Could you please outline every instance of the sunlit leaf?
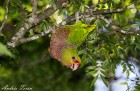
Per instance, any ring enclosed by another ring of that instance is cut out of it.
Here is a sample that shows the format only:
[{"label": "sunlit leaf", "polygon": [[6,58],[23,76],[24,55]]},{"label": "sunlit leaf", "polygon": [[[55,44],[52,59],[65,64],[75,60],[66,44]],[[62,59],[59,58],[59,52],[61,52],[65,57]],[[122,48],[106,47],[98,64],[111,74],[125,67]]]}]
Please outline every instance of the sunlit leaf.
[{"label": "sunlit leaf", "polygon": [[98,78],[98,76],[94,77],[94,78],[91,83],[91,84],[90,88],[91,87],[94,85]]},{"label": "sunlit leaf", "polygon": [[108,87],[108,83],[106,79],[105,79],[103,75],[100,75],[101,78],[104,84]]},{"label": "sunlit leaf", "polygon": [[78,50],[78,55],[80,55],[84,53],[86,51],[84,50],[80,50],[79,52]]},{"label": "sunlit leaf", "polygon": [[94,5],[98,4],[99,0],[92,0],[92,4]]},{"label": "sunlit leaf", "polygon": [[92,70],[96,69],[98,67],[94,66],[88,66],[87,69]]},{"label": "sunlit leaf", "polygon": [[123,67],[123,74],[126,70],[126,64],[124,64]]},{"label": "sunlit leaf", "polygon": [[97,70],[93,70],[95,71],[91,71],[86,74],[88,76],[92,76],[97,73]]},{"label": "sunlit leaf", "polygon": [[130,73],[128,69],[126,72],[126,76],[129,77]]},{"label": "sunlit leaf", "polygon": [[4,18],[5,12],[4,8],[0,7],[0,20],[1,22]]},{"label": "sunlit leaf", "polygon": [[124,4],[127,6],[131,5],[132,0],[124,0]]},{"label": "sunlit leaf", "polygon": [[14,56],[7,48],[4,44],[0,43],[0,54],[10,56],[10,57],[14,57]]},{"label": "sunlit leaf", "polygon": [[89,1],[90,0],[85,0],[84,4],[87,5],[88,5]]},{"label": "sunlit leaf", "polygon": [[109,77],[108,73],[105,71],[101,70],[101,72],[104,76]]},{"label": "sunlit leaf", "polygon": [[120,85],[128,85],[128,83],[126,82],[121,82]]}]

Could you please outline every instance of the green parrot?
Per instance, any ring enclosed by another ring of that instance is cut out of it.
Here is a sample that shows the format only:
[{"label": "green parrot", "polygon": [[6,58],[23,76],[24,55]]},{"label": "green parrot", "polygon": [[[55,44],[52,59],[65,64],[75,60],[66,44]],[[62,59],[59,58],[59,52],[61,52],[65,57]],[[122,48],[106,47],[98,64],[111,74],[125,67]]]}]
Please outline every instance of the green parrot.
[{"label": "green parrot", "polygon": [[90,25],[84,24],[80,21],[78,22],[77,22],[73,25],[68,25],[62,26],[56,29],[57,30],[53,32],[51,37],[50,44],[50,52],[51,56],[61,62],[61,63],[69,68],[73,69],[71,70],[76,70],[81,62],[81,60],[77,53],[77,48],[84,42],[86,38],[90,31],[91,32],[95,27],[95,25]]}]

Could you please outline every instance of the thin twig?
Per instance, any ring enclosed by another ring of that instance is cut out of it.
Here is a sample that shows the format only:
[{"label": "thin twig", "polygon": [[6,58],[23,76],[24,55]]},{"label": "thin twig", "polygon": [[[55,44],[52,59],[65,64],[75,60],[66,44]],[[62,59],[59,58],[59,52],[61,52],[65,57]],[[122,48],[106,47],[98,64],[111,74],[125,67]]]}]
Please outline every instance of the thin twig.
[{"label": "thin twig", "polygon": [[1,32],[8,18],[8,10],[9,0],[7,0],[6,3],[6,8],[5,6],[6,10],[6,11],[4,19],[0,28],[0,32]]},{"label": "thin twig", "polygon": [[113,30],[117,32],[119,32],[123,34],[130,35],[140,35],[140,31],[138,30],[139,31],[134,30],[128,31],[119,27],[118,26],[113,24],[111,20],[107,19],[103,16],[101,16],[100,19],[104,20],[108,25],[106,26],[108,26]]},{"label": "thin twig", "polygon": [[52,29],[53,27],[48,28],[50,29],[44,31],[44,32],[39,33],[41,34],[37,34],[31,37],[25,38],[20,39],[17,45],[16,46],[20,44],[21,44],[31,41],[35,40],[48,34],[52,31],[54,30]]},{"label": "thin twig", "polygon": [[93,16],[94,15],[107,14],[118,13],[123,12],[127,9],[125,8],[121,8],[123,9],[113,9],[101,10],[92,11]]},{"label": "thin twig", "polygon": [[79,12],[77,12],[79,11],[75,12],[75,17],[77,23],[79,20]]}]

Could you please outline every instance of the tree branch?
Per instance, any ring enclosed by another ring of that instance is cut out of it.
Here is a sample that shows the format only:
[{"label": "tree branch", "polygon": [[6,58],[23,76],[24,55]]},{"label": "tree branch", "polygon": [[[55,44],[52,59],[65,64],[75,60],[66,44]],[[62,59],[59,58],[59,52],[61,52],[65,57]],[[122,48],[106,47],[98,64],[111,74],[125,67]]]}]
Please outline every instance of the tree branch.
[{"label": "tree branch", "polygon": [[115,31],[119,32],[126,35],[140,35],[140,31],[138,30],[139,31],[133,30],[127,31],[118,27],[114,25],[111,25],[111,29]]},{"label": "tree branch", "polygon": [[117,26],[112,23],[112,21],[107,19],[103,16],[101,16],[100,19],[104,20],[108,25],[111,29],[117,32],[119,32],[126,35],[140,35],[140,31],[138,30],[132,30],[128,31]]},{"label": "tree branch", "polygon": [[[34,22],[34,18],[32,17],[31,16],[25,24],[23,24],[23,25],[16,34],[12,37],[11,41],[7,43],[8,46],[15,47],[16,45],[17,43],[18,45],[19,39],[23,38],[24,34],[30,29],[35,26]],[[55,10],[53,6],[51,6],[42,12],[38,14],[37,15],[36,24],[38,24],[43,21],[43,20],[47,18],[51,15],[56,11],[62,7],[63,2],[58,0],[55,4],[56,6]]]},{"label": "tree branch", "polygon": [[6,11],[4,19],[0,28],[0,32],[1,32],[8,18],[8,10],[9,0],[6,0],[6,8],[5,6],[6,10],[4,11]]},{"label": "tree branch", "polygon": [[121,8],[123,9],[114,9],[102,10],[92,11],[93,16],[94,15],[107,14],[118,13],[123,12],[127,9],[125,8]]},{"label": "tree branch", "polygon": [[17,47],[20,43],[21,44],[31,41],[35,40],[48,34],[54,30],[52,28],[54,27],[50,27],[49,29],[44,31],[39,34],[37,34],[31,37],[25,38],[20,39],[18,43],[19,44],[16,44]]},{"label": "tree branch", "polygon": [[32,17],[34,20],[34,24],[37,25],[36,20],[37,22],[36,18],[37,19],[36,11],[38,2],[38,0],[31,0],[33,5],[32,12]]}]

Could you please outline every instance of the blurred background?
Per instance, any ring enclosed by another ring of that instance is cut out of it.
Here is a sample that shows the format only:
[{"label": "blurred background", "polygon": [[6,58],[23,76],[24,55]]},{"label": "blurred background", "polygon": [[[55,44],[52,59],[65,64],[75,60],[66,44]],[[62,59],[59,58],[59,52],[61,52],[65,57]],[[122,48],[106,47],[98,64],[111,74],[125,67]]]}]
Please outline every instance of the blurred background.
[{"label": "blurred background", "polygon": [[[116,65],[114,65],[112,69],[116,68],[115,73],[114,75],[111,71],[105,74],[109,74],[111,78],[105,77],[105,78],[109,83],[109,87],[108,87],[104,84],[103,79],[99,78],[95,83],[95,85],[91,86],[94,77],[88,76],[86,75],[87,71],[87,67],[92,64],[90,63],[83,62],[83,63],[78,70],[74,71],[66,67],[65,67],[59,62],[54,59],[50,56],[49,51],[50,39],[51,33],[38,39],[30,42],[26,43],[20,45],[15,48],[9,48],[10,52],[15,55],[15,58],[10,57],[5,55],[3,57],[0,53],[0,91],[3,91],[2,88],[7,85],[10,87],[14,86],[15,87],[20,87],[21,85],[25,85],[28,87],[32,88],[32,91],[140,91],[140,85],[134,85],[137,83],[139,84],[140,66],[140,62],[137,60],[132,62],[133,66],[134,72],[123,72],[124,66],[120,65],[122,63],[117,61],[122,59],[116,57]],[[8,18],[3,29],[1,34],[0,32],[0,43],[6,44],[18,30],[30,15],[32,11],[32,4],[30,0],[10,0],[9,6],[8,7],[9,11],[8,14]],[[50,16],[51,20],[47,21],[48,26],[53,25],[55,25],[59,23],[64,19],[67,17],[65,15],[66,13],[64,9],[61,10],[61,12],[57,12]],[[39,0],[38,4],[38,8],[37,12],[41,12],[42,11],[48,7],[54,2],[57,0]],[[4,19],[6,13],[5,8],[6,5],[8,0],[0,0],[0,25],[1,25]],[[39,24],[39,31],[37,32],[33,31],[36,29],[32,29],[27,33],[26,33],[25,37],[29,37],[39,33],[43,31],[42,27],[44,23]],[[116,47],[116,41],[114,41],[116,37],[101,36],[102,39],[100,40],[94,46],[98,47],[96,45],[104,42],[99,42],[103,39],[105,39],[109,42],[113,40]],[[130,13],[130,17],[132,20],[136,17],[138,19],[137,23],[140,24],[139,15],[139,11],[136,16],[131,14],[132,13],[128,12],[123,15],[129,15]],[[125,7],[121,5],[117,6],[121,0],[112,0],[108,3],[110,4],[110,2],[114,2],[114,7]],[[96,5],[100,0],[94,0],[89,0],[89,1],[93,3],[91,4],[96,6]],[[139,59],[140,55],[139,57],[140,50],[136,50],[138,55],[134,57]],[[135,42],[140,43],[131,38],[133,42],[133,44],[135,44]],[[85,42],[80,49],[85,48]],[[135,26],[139,31],[140,27],[140,26]],[[72,0],[66,0],[73,3],[75,2]],[[0,46],[0,52],[4,47]],[[124,22],[122,16],[122,21],[116,20],[120,22]],[[129,36],[125,36],[126,40],[128,38],[129,40]],[[100,52],[95,55],[100,55],[101,52]],[[83,2],[88,0],[80,0]],[[93,37],[96,35],[92,35],[89,37]],[[136,51],[133,51],[134,47],[133,49],[132,47],[132,53]],[[130,52],[130,56],[133,56],[133,53],[131,54]],[[122,56],[122,54],[121,53],[117,54]],[[83,58],[84,60],[83,55],[79,55]],[[82,4],[80,8],[82,11]],[[71,6],[71,8],[74,13],[74,8],[73,10]],[[132,45],[128,45],[131,47],[134,46]],[[108,40],[108,39],[113,39],[109,41]],[[101,32],[104,29],[102,28]],[[125,1],[127,0],[123,0],[121,1]],[[129,0],[127,1],[131,1],[133,0]],[[75,6],[73,7],[77,7],[79,6]],[[131,41],[127,41],[128,43]],[[89,48],[93,48],[95,47],[91,47]],[[109,15],[107,18],[110,17]],[[111,51],[113,48],[112,46]],[[125,71],[127,68],[126,66]],[[77,0],[75,1],[78,2]],[[129,74],[129,79],[128,77]]]}]

